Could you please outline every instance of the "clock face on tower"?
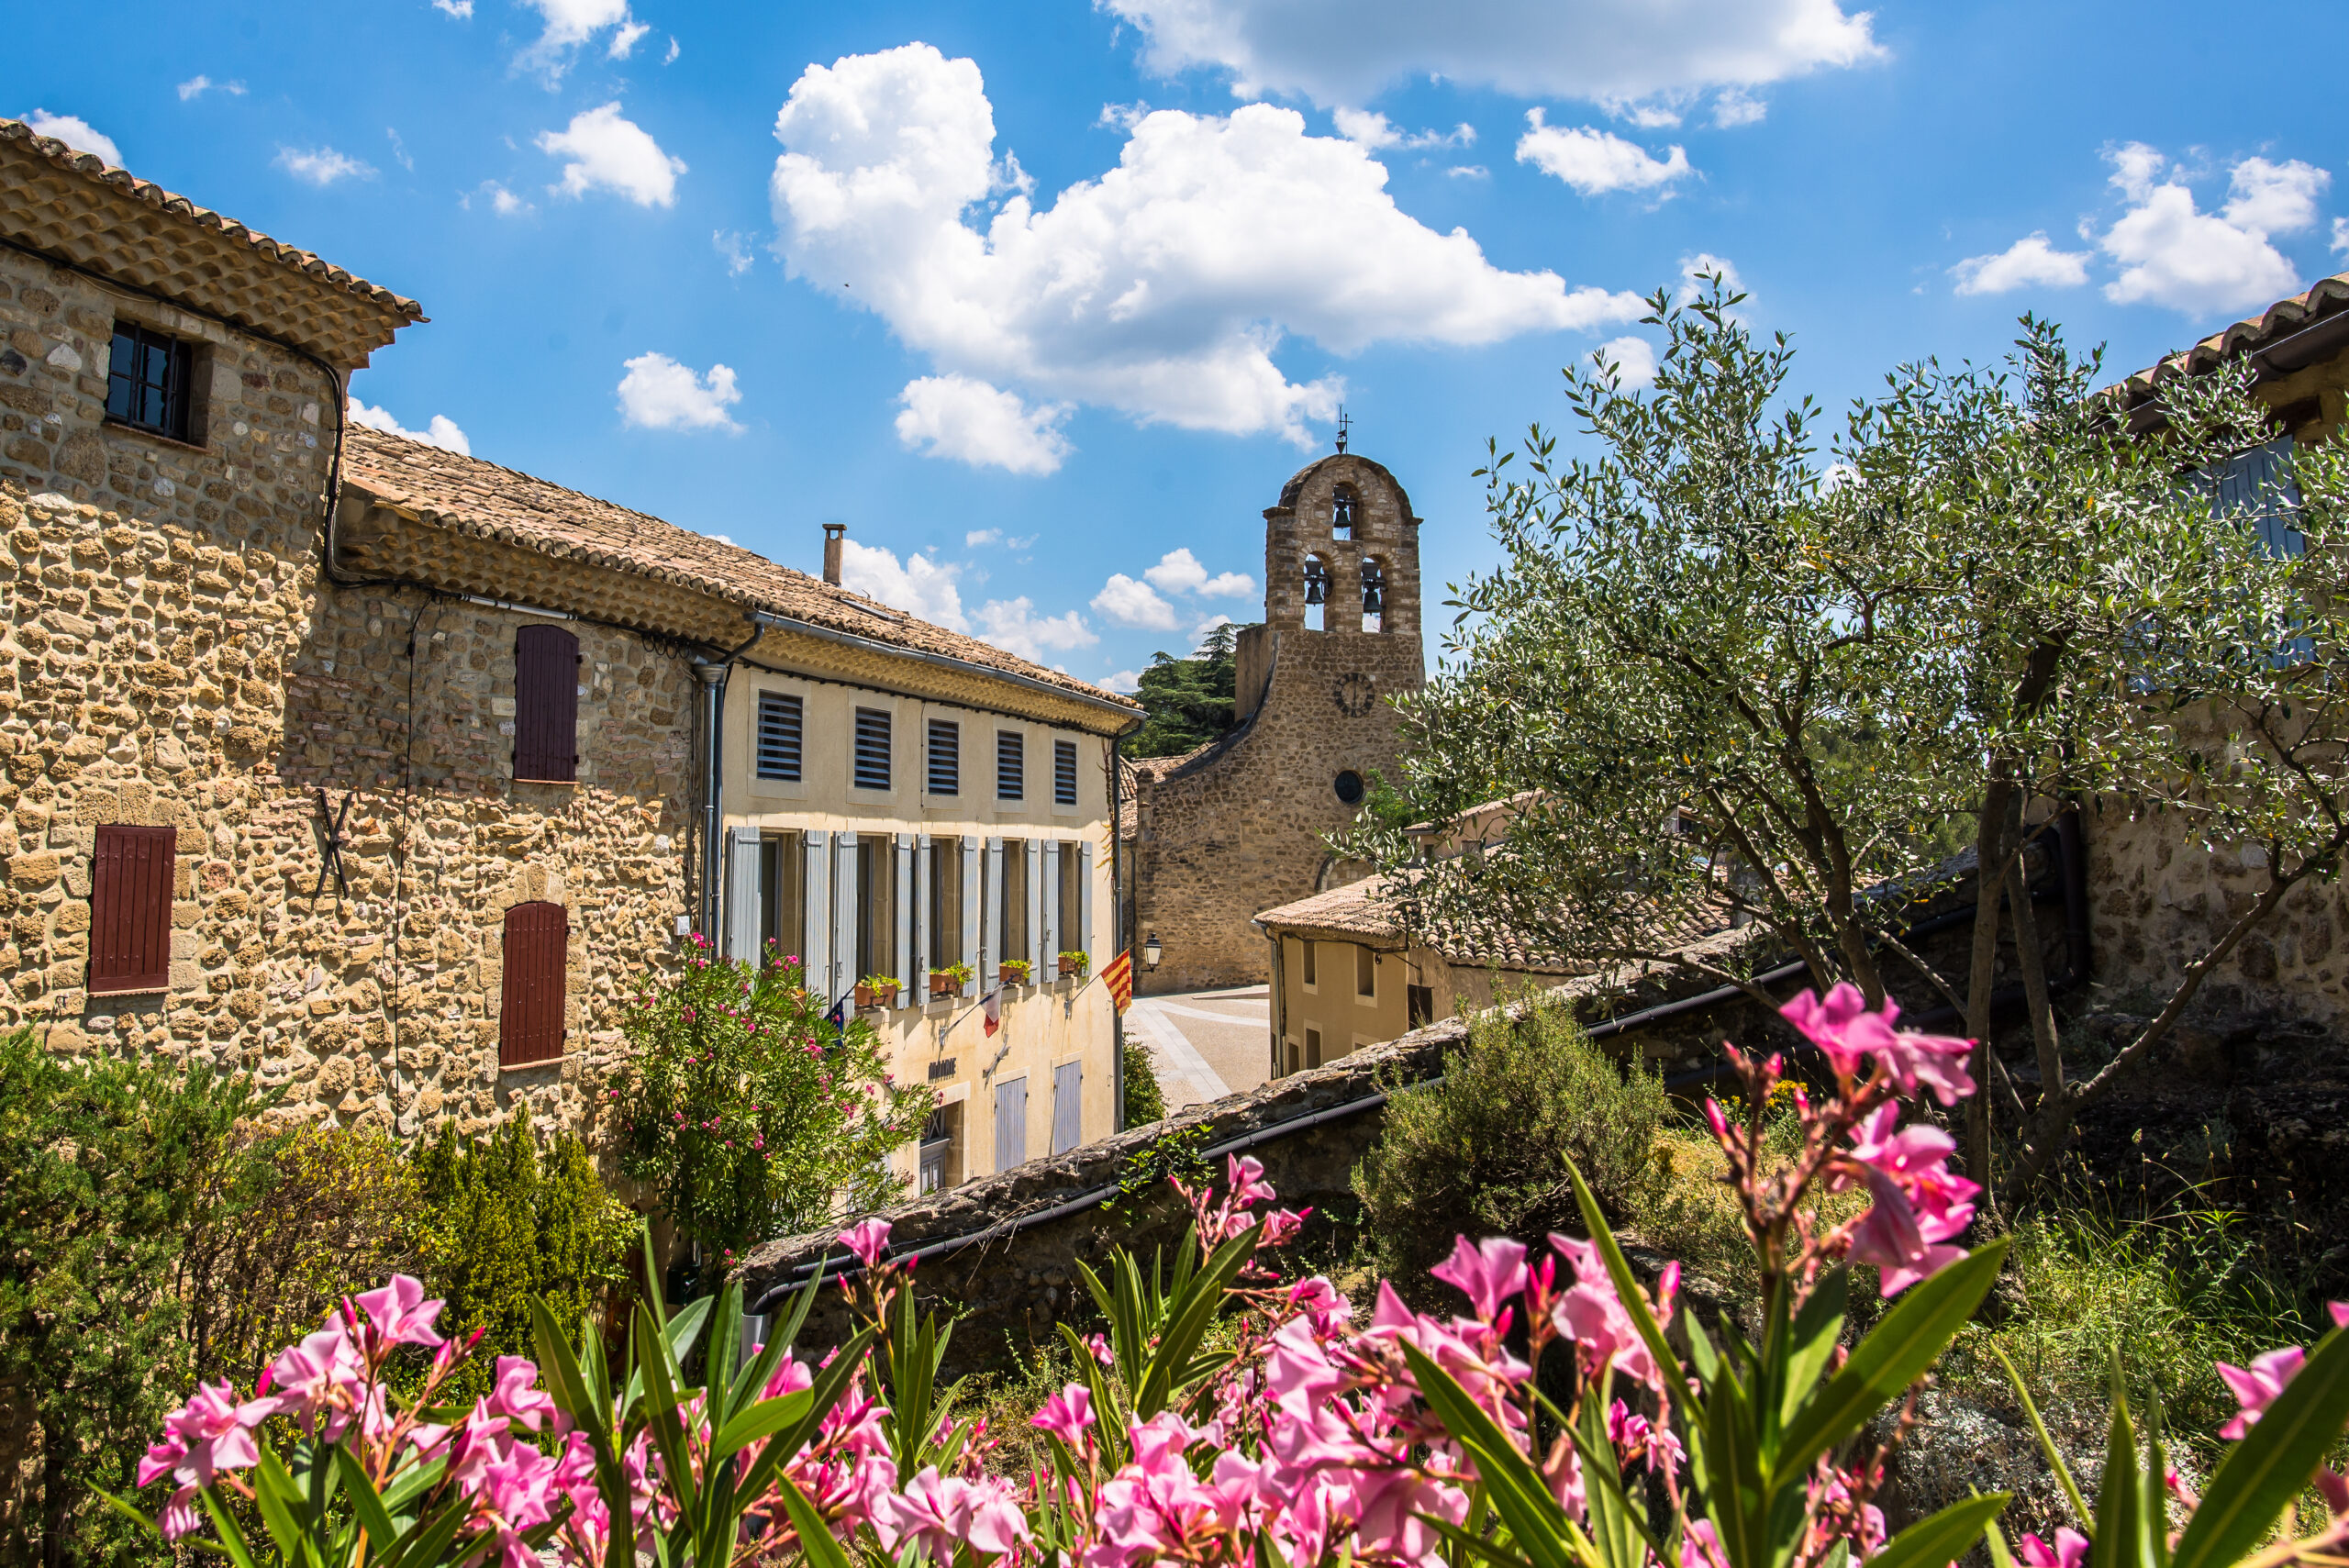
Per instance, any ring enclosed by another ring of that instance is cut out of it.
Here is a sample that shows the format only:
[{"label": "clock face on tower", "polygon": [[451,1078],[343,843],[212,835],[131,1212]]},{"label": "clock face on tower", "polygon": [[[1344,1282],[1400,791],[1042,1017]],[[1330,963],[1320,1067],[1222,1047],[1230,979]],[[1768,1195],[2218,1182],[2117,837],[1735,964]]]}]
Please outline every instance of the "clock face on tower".
[{"label": "clock face on tower", "polygon": [[1357,671],[1348,673],[1335,683],[1332,689],[1333,699],[1340,711],[1349,717],[1364,717],[1374,709],[1377,695],[1375,681],[1366,673]]}]

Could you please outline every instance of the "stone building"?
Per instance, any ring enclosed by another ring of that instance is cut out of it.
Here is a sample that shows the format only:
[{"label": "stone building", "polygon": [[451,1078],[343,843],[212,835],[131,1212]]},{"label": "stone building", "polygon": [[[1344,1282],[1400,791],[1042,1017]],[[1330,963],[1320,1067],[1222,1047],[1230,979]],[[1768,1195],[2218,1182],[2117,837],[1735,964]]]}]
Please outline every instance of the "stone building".
[{"label": "stone building", "polygon": [[[0,626],[0,821],[10,837],[0,1021],[35,1023],[61,1051],[109,1042],[251,1067],[301,1105],[350,1122],[415,1129],[447,1115],[472,1128],[510,1109],[580,1122],[618,1043],[614,1007],[621,978],[666,962],[691,929],[718,930],[723,881],[705,845],[751,804],[728,786],[724,759],[753,755],[753,739],[711,721],[749,667],[914,703],[952,705],[1089,747],[1097,775],[1057,830],[1106,843],[1105,735],[1132,721],[1133,704],[718,541],[493,464],[346,424],[346,377],[423,314],[417,305],[6,120],[0,125],[0,521],[15,566]],[[1005,1038],[1040,1083],[1067,1056],[1106,1107],[1115,1053],[1097,1004],[1068,988],[1027,998]],[[810,819],[851,798],[852,779],[807,775]],[[846,716],[809,709],[809,756]],[[926,1073],[930,1053],[906,1029],[901,1065]],[[808,904],[817,930],[839,918],[835,903]],[[1084,1134],[1107,1130],[1106,1112],[1087,1105]]]},{"label": "stone building", "polygon": [[1164,993],[1268,979],[1268,947],[1250,922],[1256,913],[1351,879],[1321,840],[1353,824],[1374,772],[1394,778],[1398,762],[1396,717],[1386,699],[1424,684],[1417,518],[1403,488],[1382,465],[1341,450],[1298,471],[1266,511],[1266,618],[1237,638],[1236,729],[1187,757],[1143,760],[1133,769],[1133,940],[1159,939],[1162,962],[1141,977],[1144,990]]}]

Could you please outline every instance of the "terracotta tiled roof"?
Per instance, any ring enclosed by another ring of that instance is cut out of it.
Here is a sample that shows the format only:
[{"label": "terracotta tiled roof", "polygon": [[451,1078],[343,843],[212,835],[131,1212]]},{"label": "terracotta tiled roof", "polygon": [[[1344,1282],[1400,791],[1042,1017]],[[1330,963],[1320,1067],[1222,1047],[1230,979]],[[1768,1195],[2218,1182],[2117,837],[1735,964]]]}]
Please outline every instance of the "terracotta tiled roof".
[{"label": "terracotta tiled roof", "polygon": [[431,525],[623,573],[647,577],[890,647],[944,657],[1063,690],[1074,695],[1140,712],[1140,704],[962,634],[927,623],[873,600],[779,564],[745,549],[690,531],[668,521],[483,461],[365,428],[351,427],[346,430],[342,469],[346,486]]},{"label": "terracotta tiled roof", "polygon": [[53,138],[38,136],[22,121],[0,118],[0,233],[34,250],[305,349],[343,370],[361,365],[401,327],[425,319],[420,305],[220,215]]},{"label": "terracotta tiled roof", "polygon": [[[2349,319],[2332,321],[2349,311],[2349,272],[2322,278],[2300,294],[2277,301],[2255,317],[2244,318],[2127,378],[2125,391],[2132,404],[2151,398],[2160,383],[2178,375],[2204,373],[2232,356],[2246,353],[2263,357],[2276,352],[2293,362],[2272,365],[2277,371],[2290,371],[2349,348]],[[2339,330],[2327,330],[2324,343],[2286,344],[2288,339],[2331,321]]]},{"label": "terracotta tiled roof", "polygon": [[1357,938],[1395,950],[1409,945],[1431,947],[1453,963],[1531,973],[1575,973],[1579,968],[1556,955],[1538,951],[1534,941],[1495,920],[1427,924],[1419,919],[1407,892],[1397,895],[1391,878],[1375,875],[1261,913],[1254,919],[1266,927]]}]

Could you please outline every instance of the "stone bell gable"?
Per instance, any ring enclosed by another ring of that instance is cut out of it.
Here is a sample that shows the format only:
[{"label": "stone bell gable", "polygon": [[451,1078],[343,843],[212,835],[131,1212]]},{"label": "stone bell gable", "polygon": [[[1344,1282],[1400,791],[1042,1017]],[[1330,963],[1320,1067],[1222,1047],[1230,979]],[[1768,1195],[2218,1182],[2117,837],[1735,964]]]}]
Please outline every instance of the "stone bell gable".
[{"label": "stone bell gable", "polygon": [[1136,764],[1134,940],[1158,937],[1163,958],[1142,989],[1162,992],[1264,981],[1271,974],[1266,938],[1251,924],[1254,914],[1350,879],[1321,840],[1353,824],[1373,772],[1394,779],[1400,761],[1392,696],[1424,685],[1417,517],[1405,490],[1383,465],[1342,450],[1300,469],[1266,511],[1266,618],[1237,637],[1236,731],[1185,758],[1143,760]]}]

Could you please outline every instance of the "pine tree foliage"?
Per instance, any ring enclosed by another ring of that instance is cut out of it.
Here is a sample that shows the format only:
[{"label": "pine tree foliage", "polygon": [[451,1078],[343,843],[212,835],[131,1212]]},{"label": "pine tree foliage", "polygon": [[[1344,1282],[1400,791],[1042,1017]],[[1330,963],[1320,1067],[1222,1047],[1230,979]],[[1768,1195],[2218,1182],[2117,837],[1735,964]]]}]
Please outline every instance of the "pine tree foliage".
[{"label": "pine tree foliage", "polygon": [[1235,646],[1239,627],[1227,623],[1209,629],[1196,654],[1180,660],[1162,651],[1153,654],[1150,667],[1141,673],[1136,695],[1148,715],[1142,728],[1124,743],[1124,754],[1136,759],[1185,754],[1221,738],[1235,727],[1236,658]]}]

